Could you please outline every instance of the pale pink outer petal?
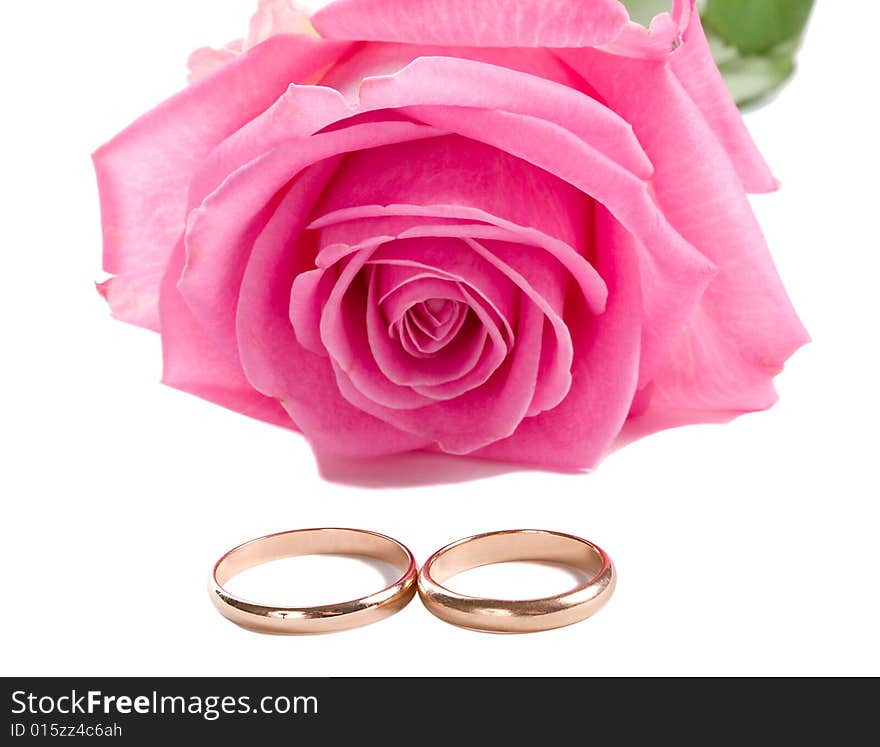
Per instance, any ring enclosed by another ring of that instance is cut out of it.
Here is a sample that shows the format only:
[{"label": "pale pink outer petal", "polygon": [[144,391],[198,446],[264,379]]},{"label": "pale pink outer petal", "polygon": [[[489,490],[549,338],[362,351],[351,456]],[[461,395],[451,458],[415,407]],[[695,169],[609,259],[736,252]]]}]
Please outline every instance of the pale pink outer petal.
[{"label": "pale pink outer petal", "polygon": [[240,56],[243,51],[243,40],[239,39],[229,43],[226,47],[219,49],[205,47],[195,50],[188,59],[187,66],[189,72],[188,81],[193,83],[211,74],[224,65]]},{"label": "pale pink outer petal", "polygon": [[629,22],[612,42],[600,47],[605,51],[624,56],[638,58],[669,59],[673,56],[682,44],[684,32],[697,14],[694,0],[673,0],[671,12],[656,15],[647,28],[636,22]]},{"label": "pale pink outer petal", "polygon": [[289,0],[259,0],[258,9],[251,18],[248,36],[244,39],[236,39],[220,49],[205,47],[199,49],[192,53],[188,61],[189,81],[194,82],[214,72],[241,54],[275,35],[282,34],[302,34],[315,36],[316,32],[311,24],[308,11],[296,5]]},{"label": "pale pink outer petal", "polygon": [[160,331],[159,310],[154,298],[156,286],[160,284],[165,268],[154,271],[120,277],[114,277],[97,285],[97,289],[107,302],[114,318],[156,332]]},{"label": "pale pink outer petal", "polygon": [[475,452],[473,456],[550,468],[575,470],[595,466],[609,451],[626,420],[638,380],[641,325],[641,310],[637,251],[630,234],[619,226],[603,207],[597,206],[596,224],[597,242],[595,263],[609,286],[608,309],[599,317],[593,317],[577,307],[573,308],[568,321],[575,347],[572,370],[573,380],[569,394],[558,407],[534,418],[525,418],[511,437]]},{"label": "pale pink outer petal", "polygon": [[287,412],[278,402],[257,392],[243,374],[240,365],[223,354],[208,338],[177,290],[176,283],[184,262],[184,249],[182,239],[174,251],[161,285],[160,310],[164,366],[163,382],[175,388],[252,417],[288,428],[296,428]]},{"label": "pale pink outer petal", "polygon": [[778,184],[748,131],[741,115],[716,65],[698,14],[695,13],[684,34],[682,46],[670,60],[670,67],[702,114],[731,159],[747,192],[757,193],[774,191]]},{"label": "pale pink outer petal", "polygon": [[[186,221],[189,185],[199,164],[215,146],[270,106],[292,81],[302,78],[340,54],[345,46],[302,36],[277,36],[226,65],[223,71],[192,85],[135,122],[94,154],[101,203],[105,270],[124,279],[107,299],[116,303],[113,311],[123,318],[153,322],[157,316],[159,281]],[[125,312],[132,308],[142,310],[133,317]]]},{"label": "pale pink outer petal", "polygon": [[668,412],[687,413],[683,422],[717,422],[720,413],[764,410],[777,400],[772,380],[792,353],[809,339],[787,296],[731,159],[675,75],[663,63],[622,59],[587,50],[565,55],[571,64],[584,74],[611,106],[629,120],[655,166],[654,186],[663,212],[681,234],[716,264],[719,270],[682,333],[669,342],[664,366],[654,375],[651,401],[644,410],[647,417]]},{"label": "pale pink outer petal", "polygon": [[243,45],[245,50],[249,49],[278,34],[300,34],[315,35],[315,31],[310,21],[310,15],[308,10],[288,0],[259,0],[258,8],[251,20],[248,34]]},{"label": "pale pink outer petal", "polygon": [[314,14],[311,22],[323,37],[336,39],[488,47],[581,47],[610,43],[628,23],[628,15],[623,5],[616,0],[337,0]]}]

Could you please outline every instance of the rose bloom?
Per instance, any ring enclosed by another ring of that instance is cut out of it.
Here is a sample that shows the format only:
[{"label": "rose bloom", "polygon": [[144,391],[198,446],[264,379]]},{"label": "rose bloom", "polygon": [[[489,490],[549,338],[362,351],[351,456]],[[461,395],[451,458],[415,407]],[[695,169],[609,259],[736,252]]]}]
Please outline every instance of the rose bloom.
[{"label": "rose bloom", "polygon": [[220,50],[198,50],[191,59],[192,85],[131,125],[96,153],[107,272],[115,276],[100,287],[116,317],[162,333],[165,383],[253,417],[302,432],[319,454],[360,458],[425,449],[559,469],[590,468],[624,437],[689,423],[718,422],[771,406],[776,400],[773,378],[807,337],[783,289],[745,194],[777,187],[721,80],[692,2],[677,1],[647,28],[632,22],[618,0],[337,0],[310,18],[284,0],[262,0],[247,37]]}]

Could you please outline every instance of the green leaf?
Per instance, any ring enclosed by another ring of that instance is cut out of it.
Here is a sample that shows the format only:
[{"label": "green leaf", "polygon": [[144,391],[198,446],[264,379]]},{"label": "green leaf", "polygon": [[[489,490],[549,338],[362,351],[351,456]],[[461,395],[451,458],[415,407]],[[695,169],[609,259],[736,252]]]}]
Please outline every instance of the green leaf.
[{"label": "green leaf", "polygon": [[647,27],[653,18],[658,14],[669,11],[671,7],[671,0],[623,0],[631,19]]},{"label": "green leaf", "polygon": [[735,101],[742,107],[758,105],[778,90],[794,75],[796,55],[813,6],[813,0],[705,0],[701,7],[701,14],[716,62]]},{"label": "green leaf", "polygon": [[[805,28],[815,0],[699,0],[700,14],[717,64],[735,101],[740,107],[753,106],[762,102],[784,85],[795,71],[795,60]],[[633,20],[647,26],[656,14],[670,11],[673,0],[623,0]]]},{"label": "green leaf", "polygon": [[737,58],[721,65],[720,68],[726,84],[737,105],[742,108],[754,106],[777,90],[793,75],[795,68],[793,59],[752,56]]},{"label": "green leaf", "polygon": [[812,10],[814,0],[707,0],[701,16],[706,28],[729,45],[733,46],[746,55],[760,54],[770,52],[778,45],[800,37]]}]

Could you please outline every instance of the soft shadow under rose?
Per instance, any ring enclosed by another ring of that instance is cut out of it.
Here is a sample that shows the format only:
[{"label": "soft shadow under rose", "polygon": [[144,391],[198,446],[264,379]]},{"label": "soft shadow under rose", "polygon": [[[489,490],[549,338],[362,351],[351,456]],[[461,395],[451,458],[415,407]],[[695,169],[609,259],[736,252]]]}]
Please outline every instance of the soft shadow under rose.
[{"label": "soft shadow under rose", "polygon": [[141,119],[96,153],[105,239],[105,269],[115,276],[101,287],[116,316],[162,333],[165,383],[249,415],[302,432],[325,459],[377,457],[425,450],[566,470],[594,467],[625,430],[643,434],[662,427],[723,420],[774,404],[773,378],[807,337],[780,283],[745,193],[776,188],[720,79],[692,2],[677,2],[648,29],[632,23],[618,1],[337,0],[310,20],[283,0],[263,0],[246,39],[192,56],[192,85]]}]

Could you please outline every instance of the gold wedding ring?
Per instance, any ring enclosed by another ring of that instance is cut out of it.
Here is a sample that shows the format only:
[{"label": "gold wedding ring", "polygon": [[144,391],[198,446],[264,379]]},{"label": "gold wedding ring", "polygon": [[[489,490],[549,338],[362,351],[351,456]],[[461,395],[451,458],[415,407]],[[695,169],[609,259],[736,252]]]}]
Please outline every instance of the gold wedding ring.
[{"label": "gold wedding ring", "polygon": [[[589,541],[571,535],[542,530],[515,530],[483,534],[460,540],[439,550],[426,561],[419,574],[418,584],[419,594],[424,604],[431,613],[448,623],[475,630],[491,632],[523,633],[553,629],[578,622],[597,612],[610,598],[616,582],[616,576],[612,562],[603,550]],[[567,592],[551,597],[515,601],[467,596],[451,591],[442,584],[463,571],[486,565],[515,561],[552,562],[568,566],[585,574],[588,580]]]},{"label": "gold wedding ring", "polygon": [[[258,632],[281,634],[311,634],[344,630],[376,622],[397,612],[409,603],[416,590],[417,568],[413,555],[405,546],[390,537],[369,531],[339,528],[321,528],[300,530],[275,534],[250,541],[227,552],[215,565],[208,585],[212,601],[222,615],[239,626]],[[336,604],[300,608],[265,605],[245,600],[230,593],[223,587],[231,578],[254,566],[288,557],[327,554],[357,556],[383,561],[398,569],[402,575],[393,584],[369,596]]]}]

